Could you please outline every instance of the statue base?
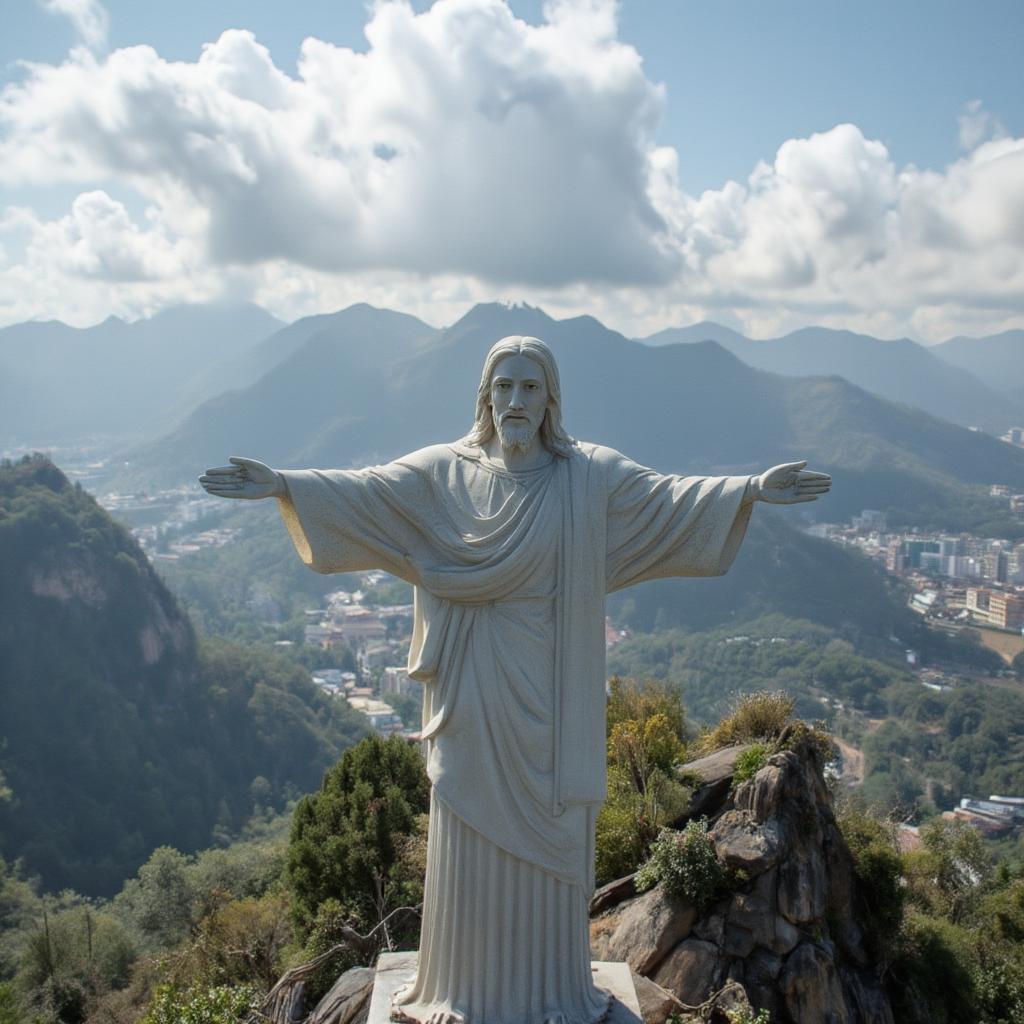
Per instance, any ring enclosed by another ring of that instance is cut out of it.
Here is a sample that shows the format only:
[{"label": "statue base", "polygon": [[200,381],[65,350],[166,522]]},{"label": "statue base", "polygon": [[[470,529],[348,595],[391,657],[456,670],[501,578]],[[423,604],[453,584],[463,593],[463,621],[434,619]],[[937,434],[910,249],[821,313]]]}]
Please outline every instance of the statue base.
[{"label": "statue base", "polygon": [[[418,957],[418,952],[381,953],[378,959],[371,1000],[366,1024],[390,1024],[392,1009],[392,997],[400,988],[412,982],[415,976]],[[592,965],[595,984],[609,993],[612,997],[608,1013],[604,1019],[605,1024],[643,1024],[640,1008],[629,966],[622,962],[594,961]]]}]

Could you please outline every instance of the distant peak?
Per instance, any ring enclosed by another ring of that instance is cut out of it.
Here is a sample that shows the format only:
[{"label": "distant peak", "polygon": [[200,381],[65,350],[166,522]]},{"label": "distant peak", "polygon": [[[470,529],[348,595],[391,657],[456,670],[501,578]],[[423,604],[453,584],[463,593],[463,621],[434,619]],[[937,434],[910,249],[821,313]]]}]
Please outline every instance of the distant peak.
[{"label": "distant peak", "polygon": [[504,330],[510,327],[528,327],[532,324],[542,325],[555,323],[541,308],[531,306],[524,302],[501,300],[487,303],[479,303],[471,308],[464,316],[457,321],[457,326],[486,326],[493,323],[495,330]]}]

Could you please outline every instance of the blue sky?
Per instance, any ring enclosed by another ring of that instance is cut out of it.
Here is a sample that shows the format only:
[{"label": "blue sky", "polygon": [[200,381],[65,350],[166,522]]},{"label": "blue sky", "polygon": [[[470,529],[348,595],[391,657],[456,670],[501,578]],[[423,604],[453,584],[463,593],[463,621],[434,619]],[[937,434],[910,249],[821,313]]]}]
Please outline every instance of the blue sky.
[{"label": "blue sky", "polygon": [[[239,223],[238,211],[221,211],[185,169],[173,187],[155,171],[124,173],[114,157],[84,175],[68,150],[48,165],[50,128],[0,121],[0,134],[25,170],[0,176],[0,209],[8,208],[4,252],[18,290],[30,276],[17,270],[56,236],[89,245],[100,221],[159,245],[144,270],[107,273],[108,311],[139,316],[175,299],[211,297],[187,282],[215,270],[224,295],[255,297],[285,316],[365,293],[442,321],[464,302],[487,297],[522,297],[572,312],[588,310],[636,331],[709,317],[764,334],[814,321],[936,341],[946,333],[982,333],[1022,323],[1014,297],[1022,252],[988,223],[1015,226],[1022,200],[1007,164],[1024,132],[1024,75],[1018,49],[1024,36],[1024,3],[1002,0],[976,5],[949,2],[849,3],[623,0],[611,39],[594,37],[594,66],[606,58],[613,77],[630,48],[642,62],[610,90],[595,71],[581,92],[569,56],[561,102],[568,134],[591,131],[596,105],[626,120],[620,133],[600,125],[591,164],[606,143],[609,168],[621,167],[622,192],[594,184],[591,214],[569,194],[575,213],[554,227],[579,233],[588,252],[562,248],[539,270],[528,257],[493,260],[485,237],[457,239],[433,267],[416,237],[385,252],[370,242],[358,258],[295,246],[286,239],[256,239],[250,258],[237,239],[215,236],[218,219]],[[201,51],[229,29],[249,30],[280,73],[297,81],[301,45],[308,36],[364,54],[373,51],[363,27],[375,14],[360,2],[224,3],[73,0],[9,0],[0,64],[9,91],[33,78],[18,61],[59,66],[82,37],[74,29],[74,12],[106,15],[107,32],[92,48],[100,65],[124,47],[146,43],[166,62],[195,67]],[[444,0],[440,8],[463,10],[444,30],[445,46],[466,46],[461,89],[475,89],[473,45],[488,49],[483,31],[499,0]],[[602,24],[611,6],[596,0],[561,3],[582,21],[560,35],[544,75],[558,78],[558,46],[572,47],[580,24]],[[0,321],[44,315],[46,302],[72,293],[58,283],[31,302],[11,302],[0,284]],[[513,0],[510,11],[529,26],[542,26],[551,14],[540,2]],[[624,255],[590,259],[597,237],[586,225],[607,218],[607,245],[622,244]],[[210,224],[189,224],[180,207],[183,190],[210,207]],[[516,73],[531,76],[539,38],[518,33],[524,55]],[[64,274],[105,279],[94,251]],[[93,288],[76,319],[99,317],[105,305]],[[975,257],[966,269],[948,254],[963,236]],[[771,241],[788,223],[805,226],[778,246]],[[53,123],[83,122],[88,112],[66,110]],[[41,86],[30,97],[36,106],[56,93]],[[934,274],[925,285],[912,283],[934,261]],[[760,161],[774,170],[751,185]],[[93,197],[75,214],[72,203],[84,192]],[[871,221],[891,220],[883,240]],[[223,59],[249,61],[242,46]],[[432,42],[426,17],[412,20]],[[854,136],[834,134],[843,123],[856,127]],[[421,16],[432,6],[420,0],[410,6]],[[510,227],[496,212],[489,229]],[[904,283],[885,295],[884,278]],[[993,187],[1004,206],[990,209]],[[844,168],[864,170],[855,183]],[[401,50],[390,52],[401,73]],[[565,175],[588,174],[582,164]]]}]

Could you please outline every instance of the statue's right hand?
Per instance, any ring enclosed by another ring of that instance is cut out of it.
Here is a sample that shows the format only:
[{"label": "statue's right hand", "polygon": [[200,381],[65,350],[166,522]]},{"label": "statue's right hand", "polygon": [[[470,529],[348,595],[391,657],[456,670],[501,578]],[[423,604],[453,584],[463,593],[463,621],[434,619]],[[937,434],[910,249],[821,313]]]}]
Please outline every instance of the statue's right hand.
[{"label": "statue's right hand", "polygon": [[255,499],[284,496],[286,492],[284,481],[276,471],[259,461],[238,457],[229,457],[230,466],[208,469],[204,475],[199,478],[199,482],[209,494],[226,498]]}]

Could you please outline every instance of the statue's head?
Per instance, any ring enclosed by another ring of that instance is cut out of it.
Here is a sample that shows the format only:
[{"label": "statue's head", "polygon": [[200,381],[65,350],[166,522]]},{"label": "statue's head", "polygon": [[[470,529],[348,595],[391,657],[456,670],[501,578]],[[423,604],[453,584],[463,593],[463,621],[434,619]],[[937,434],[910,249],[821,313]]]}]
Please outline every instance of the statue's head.
[{"label": "statue's head", "polygon": [[[475,423],[464,441],[483,448],[497,433],[503,447],[526,448],[537,434],[546,449],[565,458],[573,451],[574,441],[562,428],[560,383],[556,361],[549,347],[540,339],[524,336],[510,336],[500,340],[490,349],[485,360],[477,395]],[[522,410],[505,408],[513,383],[530,383]]]}]

